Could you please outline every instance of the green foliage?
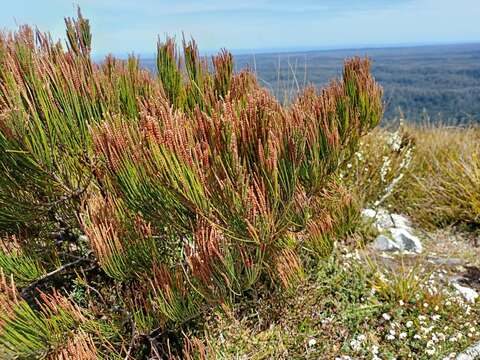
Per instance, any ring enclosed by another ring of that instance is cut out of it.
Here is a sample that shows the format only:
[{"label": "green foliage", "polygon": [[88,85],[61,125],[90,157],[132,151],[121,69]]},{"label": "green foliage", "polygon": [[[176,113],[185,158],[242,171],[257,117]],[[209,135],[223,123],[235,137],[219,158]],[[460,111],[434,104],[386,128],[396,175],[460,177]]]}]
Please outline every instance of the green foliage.
[{"label": "green foliage", "polygon": [[0,342],[7,352],[25,359],[29,357],[40,357],[46,354],[53,340],[53,334],[49,332],[45,319],[35,313],[27,303],[22,302],[13,309],[13,320],[3,318],[2,331],[2,335],[0,338]]},{"label": "green foliage", "polygon": [[175,108],[179,108],[183,97],[182,90],[182,75],[177,67],[178,59],[176,47],[174,40],[168,37],[165,43],[158,42],[157,47],[157,66],[158,76],[166,95],[170,102]]},{"label": "green foliage", "polygon": [[0,288],[3,292],[0,296],[0,324],[1,328],[0,345],[2,352],[21,359],[41,358],[45,356],[53,349],[61,347],[65,340],[65,335],[69,332],[74,330],[87,320],[78,307],[54,291],[52,295],[40,294],[39,309],[34,308],[24,300],[20,298],[13,280],[8,281],[4,274],[0,271]]},{"label": "green foliage", "polygon": [[13,276],[18,285],[28,285],[45,274],[45,271],[37,259],[27,255],[14,252],[8,254],[2,250],[0,250],[0,268],[8,275],[13,275]]}]

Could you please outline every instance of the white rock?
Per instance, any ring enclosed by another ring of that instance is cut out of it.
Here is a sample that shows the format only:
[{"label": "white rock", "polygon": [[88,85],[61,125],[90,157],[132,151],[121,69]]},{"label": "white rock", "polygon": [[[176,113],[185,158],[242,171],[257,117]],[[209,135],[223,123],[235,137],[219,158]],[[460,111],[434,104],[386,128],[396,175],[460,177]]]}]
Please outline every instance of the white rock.
[{"label": "white rock", "polygon": [[376,210],[367,208],[367,209],[362,210],[362,215],[366,218],[370,219],[374,219],[375,227],[380,231],[393,227],[406,228],[410,229],[411,224],[409,219],[402,215],[396,214],[391,214],[384,209],[380,209]]},{"label": "white rock", "polygon": [[383,209],[379,209],[376,215],[376,217],[375,224],[378,230],[381,231],[388,229],[395,226],[395,224],[391,216],[387,211]]},{"label": "white rock", "polygon": [[374,219],[374,225],[376,226],[377,230],[385,233],[376,238],[373,244],[374,249],[381,251],[406,251],[410,252],[421,253],[423,249],[420,239],[414,235],[410,220],[403,215],[395,214],[391,214],[384,209],[373,210],[367,208],[362,211],[363,216],[368,219]]},{"label": "white rock", "polygon": [[479,296],[479,294],[473,289],[461,285],[456,282],[451,283],[455,289],[464,297],[466,301],[473,303],[475,303],[476,300]]},{"label": "white rock", "polygon": [[402,215],[396,214],[392,214],[390,215],[395,226],[395,227],[400,228],[404,228],[409,229],[411,228],[411,224],[410,220],[406,217]]},{"label": "white rock", "polygon": [[409,229],[401,228],[390,228],[389,230],[391,234],[393,239],[399,246],[402,251],[408,251],[418,253],[422,253],[423,249],[420,239],[417,236],[413,235]]},{"label": "white rock", "polygon": [[310,339],[308,342],[308,346],[311,347],[315,346],[317,342],[316,341],[315,339]]},{"label": "white rock", "polygon": [[361,213],[362,215],[363,216],[367,218],[375,218],[377,212],[375,210],[367,208],[368,209],[363,209]]},{"label": "white rock", "polygon": [[477,342],[477,343],[473,345],[463,352],[456,357],[457,360],[472,360],[479,359],[480,357],[480,342]]},{"label": "white rock", "polygon": [[88,242],[89,240],[89,238],[85,235],[81,235],[78,237],[78,241],[81,242]]}]

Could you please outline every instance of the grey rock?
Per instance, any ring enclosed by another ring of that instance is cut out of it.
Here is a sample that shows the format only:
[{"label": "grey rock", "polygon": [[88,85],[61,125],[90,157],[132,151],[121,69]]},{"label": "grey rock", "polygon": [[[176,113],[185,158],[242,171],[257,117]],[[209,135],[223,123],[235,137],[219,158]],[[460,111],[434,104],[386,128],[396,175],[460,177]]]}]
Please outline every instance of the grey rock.
[{"label": "grey rock", "polygon": [[457,356],[456,360],[471,360],[480,359],[480,342],[477,342],[477,343],[473,345]]},{"label": "grey rock", "polygon": [[447,266],[451,267],[463,265],[465,262],[465,260],[458,258],[448,258],[430,257],[426,257],[429,262],[434,264]]},{"label": "grey rock", "polygon": [[372,245],[374,249],[378,251],[393,252],[397,251],[408,252],[421,253],[423,250],[423,248],[419,238],[412,234],[409,230],[401,228],[390,228],[388,230],[390,234],[379,235],[375,240]]},{"label": "grey rock", "polygon": [[391,214],[384,209],[380,209],[376,210],[372,209],[363,209],[362,214],[365,218],[373,221],[378,231],[385,233],[377,237],[373,244],[373,248],[379,251],[405,251],[417,253],[421,253],[423,249],[420,239],[413,234],[413,230],[409,219],[402,215],[396,214]]},{"label": "grey rock", "polygon": [[384,235],[379,235],[375,240],[372,245],[375,250],[380,251],[401,251],[401,249],[398,244],[388,237]]},{"label": "grey rock", "polygon": [[362,211],[362,214],[364,218],[373,220],[375,225],[379,231],[385,230],[393,227],[410,229],[411,224],[409,219],[402,215],[396,214],[391,214],[384,209],[380,209],[376,210],[367,208]]},{"label": "grey rock", "polygon": [[365,218],[375,218],[377,212],[375,210],[367,208],[368,209],[363,209],[361,213]]}]

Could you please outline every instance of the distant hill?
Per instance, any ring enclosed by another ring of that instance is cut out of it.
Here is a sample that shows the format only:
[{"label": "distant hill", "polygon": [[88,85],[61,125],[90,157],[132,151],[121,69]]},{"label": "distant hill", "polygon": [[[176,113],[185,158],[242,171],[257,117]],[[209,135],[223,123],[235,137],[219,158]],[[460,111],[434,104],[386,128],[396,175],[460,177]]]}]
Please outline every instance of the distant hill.
[{"label": "distant hill", "polygon": [[[399,115],[398,108],[402,111],[408,119],[420,121],[427,116],[433,121],[441,120],[456,123],[480,120],[480,44],[465,44],[459,45],[425,46],[420,47],[360,49],[243,55],[235,55],[237,70],[248,67],[257,72],[259,77],[280,99],[284,99],[306,84],[321,86],[340,74],[343,59],[357,55],[370,57],[373,61],[373,72],[377,80],[384,86],[386,107],[385,119],[392,119]],[[144,59],[142,64],[153,71],[155,62],[151,59]]]}]

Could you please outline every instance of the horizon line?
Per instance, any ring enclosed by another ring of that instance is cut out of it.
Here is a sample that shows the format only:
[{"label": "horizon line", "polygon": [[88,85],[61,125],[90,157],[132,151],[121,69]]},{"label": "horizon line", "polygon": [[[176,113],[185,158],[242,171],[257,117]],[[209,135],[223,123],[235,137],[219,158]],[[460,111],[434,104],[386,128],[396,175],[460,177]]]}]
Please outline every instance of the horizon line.
[{"label": "horizon line", "polygon": [[[231,49],[225,48],[235,56],[264,55],[270,55],[296,53],[322,52],[339,51],[373,50],[390,49],[422,48],[423,47],[449,46],[476,45],[480,45],[480,39],[473,41],[463,41],[453,42],[449,41],[401,43],[373,44],[358,44],[331,46],[312,46],[290,47],[280,48],[282,47],[269,47],[246,49],[245,48]],[[112,55],[119,58],[125,58],[132,55],[145,59],[150,59],[156,56],[156,52],[146,53],[137,53],[134,51],[131,52],[115,53],[104,53],[92,55],[92,58],[98,59],[102,59],[111,54]],[[222,49],[226,47],[220,47],[216,49],[199,49],[201,56],[210,56],[218,53]]]}]

